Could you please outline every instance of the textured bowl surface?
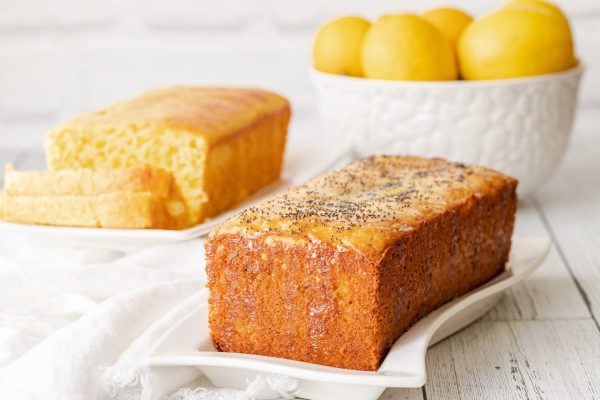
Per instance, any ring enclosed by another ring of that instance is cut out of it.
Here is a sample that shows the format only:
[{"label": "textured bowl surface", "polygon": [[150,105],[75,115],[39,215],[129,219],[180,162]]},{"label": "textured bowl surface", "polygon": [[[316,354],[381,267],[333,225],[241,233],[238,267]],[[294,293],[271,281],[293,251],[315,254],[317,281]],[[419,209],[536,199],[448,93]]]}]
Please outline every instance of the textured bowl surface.
[{"label": "textured bowl surface", "polygon": [[526,195],[536,189],[557,167],[567,148],[576,107],[578,86],[584,68],[578,67],[560,73],[524,78],[488,81],[423,82],[387,81],[356,78],[313,72],[313,79],[318,96],[320,113],[327,133],[342,143],[350,143],[357,156],[377,154],[407,154],[431,157],[436,156],[467,163],[489,166],[519,179],[519,195]]}]

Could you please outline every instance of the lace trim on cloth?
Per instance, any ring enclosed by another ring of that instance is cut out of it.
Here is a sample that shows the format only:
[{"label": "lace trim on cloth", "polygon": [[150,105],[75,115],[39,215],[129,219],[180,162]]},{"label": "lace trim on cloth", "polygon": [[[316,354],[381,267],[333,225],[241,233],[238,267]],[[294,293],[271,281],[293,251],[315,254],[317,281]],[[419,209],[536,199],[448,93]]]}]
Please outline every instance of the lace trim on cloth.
[{"label": "lace trim on cloth", "polygon": [[104,383],[106,388],[108,400],[135,399],[140,399],[142,393],[148,386],[148,378],[147,374],[139,372],[139,369],[134,366],[124,365],[120,365],[118,366],[114,366],[107,370],[104,375]]},{"label": "lace trim on cloth", "polygon": [[270,398],[277,396],[286,399],[292,399],[299,393],[297,380],[286,376],[278,375],[257,375],[255,379],[249,382],[246,390],[224,389],[213,389],[199,388],[193,389],[187,388],[183,388],[172,394],[164,397],[163,400],[253,400],[257,398],[262,398],[266,396]]}]

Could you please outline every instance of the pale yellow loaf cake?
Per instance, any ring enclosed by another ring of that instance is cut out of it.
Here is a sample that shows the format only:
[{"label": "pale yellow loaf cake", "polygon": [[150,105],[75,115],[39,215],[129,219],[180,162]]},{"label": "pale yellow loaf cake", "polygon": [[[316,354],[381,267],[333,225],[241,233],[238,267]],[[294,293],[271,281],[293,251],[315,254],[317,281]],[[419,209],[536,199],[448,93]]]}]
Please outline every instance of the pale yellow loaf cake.
[{"label": "pale yellow loaf cake", "polygon": [[21,172],[8,165],[5,171],[5,188],[0,193],[0,219],[9,222],[65,226],[133,229],[153,228],[162,229],[179,229],[187,222],[185,205],[172,175],[166,171],[149,167],[139,167],[127,169],[93,170],[87,169],[52,171],[35,171]]},{"label": "pale yellow loaf cake", "polygon": [[53,130],[47,135],[46,150],[49,168],[53,170],[84,168],[124,168],[142,165],[148,165],[161,168],[173,174],[184,198],[188,212],[187,226],[192,226],[231,207],[262,187],[278,179],[281,168],[290,112],[289,102],[279,95],[256,89],[179,87],[148,92],[130,101],[117,103],[99,111],[82,115]]}]

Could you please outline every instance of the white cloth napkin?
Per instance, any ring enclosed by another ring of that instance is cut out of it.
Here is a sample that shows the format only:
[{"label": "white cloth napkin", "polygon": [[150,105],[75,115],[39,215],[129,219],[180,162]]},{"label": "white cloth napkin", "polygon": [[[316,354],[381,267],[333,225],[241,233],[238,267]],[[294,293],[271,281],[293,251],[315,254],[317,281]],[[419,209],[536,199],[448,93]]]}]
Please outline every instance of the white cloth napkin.
[{"label": "white cloth napkin", "polygon": [[41,248],[15,238],[0,235],[0,398],[25,400],[92,399],[127,400],[200,400],[230,399],[247,400],[261,397],[261,393],[278,393],[287,398],[292,397],[297,383],[291,378],[275,376],[259,376],[244,390],[214,389],[206,379],[202,380],[197,369],[188,367],[146,367],[145,362],[153,345],[177,321],[199,306],[205,284],[203,241],[199,239],[179,243],[153,247],[129,255],[107,250],[71,248]]},{"label": "white cloth napkin", "polygon": [[156,399],[196,377],[196,369],[170,368],[157,372],[144,367],[145,358],[154,342],[176,321],[198,304],[196,293],[205,289],[203,245],[200,240],[150,248],[136,253],[125,255],[117,252],[68,248],[39,248],[13,237],[0,237],[0,398],[27,399],[56,399],[133,398]]}]

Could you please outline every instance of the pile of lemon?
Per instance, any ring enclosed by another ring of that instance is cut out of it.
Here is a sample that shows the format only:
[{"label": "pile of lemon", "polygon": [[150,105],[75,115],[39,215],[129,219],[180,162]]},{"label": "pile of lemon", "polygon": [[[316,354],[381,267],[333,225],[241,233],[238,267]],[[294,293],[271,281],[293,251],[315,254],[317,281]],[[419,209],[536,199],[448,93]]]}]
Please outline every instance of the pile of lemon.
[{"label": "pile of lemon", "polygon": [[313,62],[316,69],[323,72],[376,79],[395,80],[413,80],[498,79],[531,76],[567,70],[577,65],[571,31],[568,20],[557,6],[542,0],[509,0],[497,10],[475,20],[463,11],[452,8],[436,8],[421,15],[407,14],[396,14],[380,16],[373,24],[361,17],[350,16],[339,18],[327,23],[318,30],[313,46]]}]

